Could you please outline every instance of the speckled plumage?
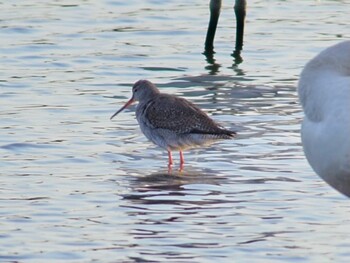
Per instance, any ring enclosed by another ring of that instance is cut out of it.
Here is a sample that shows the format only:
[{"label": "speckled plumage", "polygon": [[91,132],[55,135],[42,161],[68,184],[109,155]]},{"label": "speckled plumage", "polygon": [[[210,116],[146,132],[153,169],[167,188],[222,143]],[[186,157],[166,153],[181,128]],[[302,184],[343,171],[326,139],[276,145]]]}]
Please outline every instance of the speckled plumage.
[{"label": "speckled plumage", "polygon": [[168,150],[183,150],[201,145],[203,145],[218,139],[231,139],[235,133],[221,128],[202,111],[190,102],[184,99],[170,95],[161,93],[145,103],[140,103],[137,108],[136,113],[137,119],[140,125],[141,129],[148,139],[159,146]]},{"label": "speckled plumage", "polygon": [[185,99],[168,94],[160,93],[154,84],[146,80],[140,80],[133,85],[133,95],[127,104],[113,115],[112,118],[135,100],[139,101],[136,111],[136,117],[143,133],[148,139],[157,145],[167,150],[169,154],[169,164],[173,163],[172,162],[170,150],[180,150],[181,164],[183,164],[183,157],[181,151],[187,149],[210,143],[220,139],[231,139],[236,135],[234,131],[227,130],[222,128],[216,123],[205,113],[192,103]]}]

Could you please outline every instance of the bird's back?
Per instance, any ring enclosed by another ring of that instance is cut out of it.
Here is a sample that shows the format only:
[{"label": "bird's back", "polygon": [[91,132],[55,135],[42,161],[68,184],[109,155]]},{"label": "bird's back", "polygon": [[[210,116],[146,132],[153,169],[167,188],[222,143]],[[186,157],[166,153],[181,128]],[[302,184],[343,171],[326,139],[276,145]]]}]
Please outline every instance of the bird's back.
[{"label": "bird's back", "polygon": [[204,112],[192,103],[185,99],[166,94],[161,94],[150,102],[147,107],[145,114],[145,116],[148,120],[150,125],[155,128],[167,129],[179,134],[194,133],[205,134],[228,135],[235,134],[234,132],[223,129]]},{"label": "bird's back", "polygon": [[166,94],[160,94],[151,100],[145,103],[140,103],[137,109],[136,115],[141,128],[146,137],[158,145],[164,148],[176,149],[179,148],[189,148],[219,139],[229,139],[234,137],[235,132],[228,130],[222,128],[210,118],[207,114],[202,111],[192,103],[182,98]]}]

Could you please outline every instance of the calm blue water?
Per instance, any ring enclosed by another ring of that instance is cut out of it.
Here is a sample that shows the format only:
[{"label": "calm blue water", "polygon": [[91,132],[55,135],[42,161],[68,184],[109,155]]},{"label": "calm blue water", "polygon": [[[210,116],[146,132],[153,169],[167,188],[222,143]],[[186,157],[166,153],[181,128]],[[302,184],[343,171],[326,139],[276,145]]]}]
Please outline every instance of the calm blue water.
[{"label": "calm blue water", "polygon": [[[249,1],[243,57],[243,63],[237,65],[231,56],[235,34],[233,1],[225,1],[216,37],[214,62],[209,63],[202,54],[208,16],[208,1],[39,1],[2,1],[0,19],[0,121],[0,262],[166,262],[348,262],[350,257],[349,200],[332,189],[314,174],[303,156],[299,135],[301,112],[295,89],[300,71],[307,61],[324,48],[349,37],[349,1],[286,1]],[[185,153],[186,165],[183,174],[177,171],[178,155],[174,153],[175,163],[173,174],[167,174],[167,157],[165,152],[148,142],[140,132],[132,107],[110,122],[109,118],[131,96],[131,85],[140,78],[149,79],[157,84],[163,91],[190,99],[210,114],[216,121],[239,132],[237,140],[219,142],[210,147]]]}]

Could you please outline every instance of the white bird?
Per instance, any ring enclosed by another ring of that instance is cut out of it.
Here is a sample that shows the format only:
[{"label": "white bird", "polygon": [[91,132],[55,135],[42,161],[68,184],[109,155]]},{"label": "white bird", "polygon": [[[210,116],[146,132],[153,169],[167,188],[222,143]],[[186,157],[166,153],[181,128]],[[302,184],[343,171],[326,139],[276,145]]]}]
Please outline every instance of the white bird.
[{"label": "white bird", "polygon": [[309,163],[315,172],[324,180],[333,187],[350,198],[350,41],[344,41],[328,48],[323,51],[310,61],[306,65],[301,74],[298,86],[298,90],[299,98],[303,108],[305,116],[301,128],[301,137],[305,155]]}]

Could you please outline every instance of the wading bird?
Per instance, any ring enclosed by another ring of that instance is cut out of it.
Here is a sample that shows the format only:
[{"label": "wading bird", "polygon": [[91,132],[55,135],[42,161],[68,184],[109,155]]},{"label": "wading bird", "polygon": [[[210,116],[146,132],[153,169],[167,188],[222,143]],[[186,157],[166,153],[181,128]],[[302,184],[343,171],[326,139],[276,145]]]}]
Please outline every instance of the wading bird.
[{"label": "wading bird", "polygon": [[[247,4],[246,0],[235,0],[234,10],[236,17],[236,40],[235,49],[232,56],[239,56],[241,51],[243,47],[244,25],[245,24],[246,8]],[[213,44],[221,8],[222,0],[211,0],[209,5],[210,9],[210,18],[206,37],[205,44],[205,53],[209,54],[214,52],[214,48]]]},{"label": "wading bird", "polygon": [[173,163],[171,151],[176,150],[180,152],[180,170],[182,170],[184,163],[183,150],[212,143],[220,139],[232,139],[236,133],[232,131],[223,128],[213,121],[209,116],[188,100],[169,94],[161,93],[155,85],[147,80],[139,80],[132,86],[132,97],[128,102],[111,117],[111,119],[135,101],[139,102],[136,111],[136,117],[142,132],[148,139],[168,152],[168,166],[170,170]]}]

